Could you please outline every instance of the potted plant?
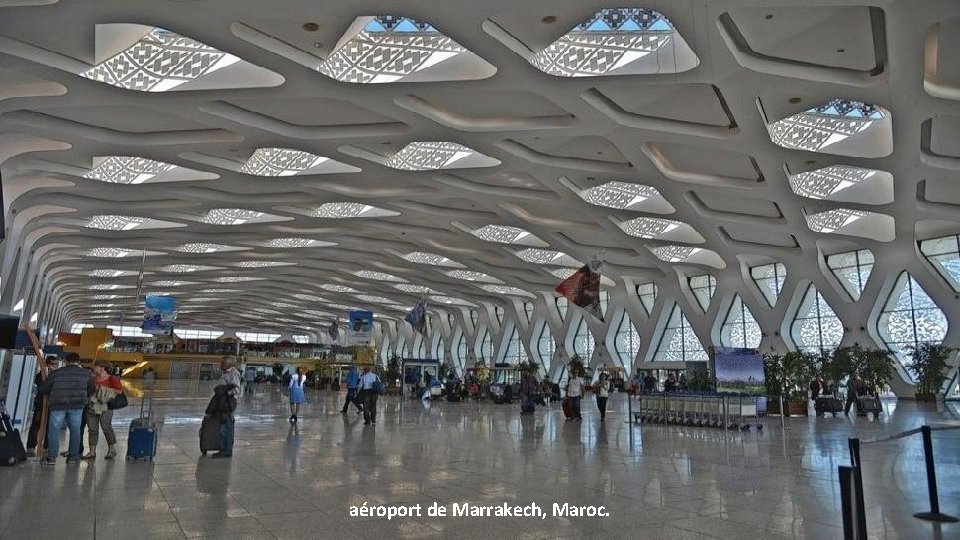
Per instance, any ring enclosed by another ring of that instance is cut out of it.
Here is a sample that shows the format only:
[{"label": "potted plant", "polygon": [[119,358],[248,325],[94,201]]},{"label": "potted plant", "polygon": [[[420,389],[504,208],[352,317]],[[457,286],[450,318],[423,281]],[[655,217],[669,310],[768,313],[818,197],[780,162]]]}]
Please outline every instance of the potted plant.
[{"label": "potted plant", "polygon": [[582,359],[578,354],[574,354],[570,359],[567,365],[570,377],[577,376],[582,377],[586,377],[587,371]]},{"label": "potted plant", "polygon": [[455,376],[455,370],[452,364],[445,362],[439,365],[437,375],[440,380],[445,382]]},{"label": "potted plant", "polygon": [[[785,412],[790,416],[803,416],[807,414],[807,389],[810,381],[815,377],[817,359],[815,355],[798,351],[791,351],[782,355],[778,354],[766,355],[764,359],[764,365],[766,388],[771,400],[770,412],[775,414]],[[778,398],[783,400],[782,404],[778,402]]]},{"label": "potted plant", "polygon": [[915,394],[917,401],[935,402],[938,398],[944,383],[947,378],[946,373],[949,367],[948,360],[955,349],[937,343],[921,343],[908,349],[908,353],[911,358],[911,363],[907,368],[913,375],[916,381]]},{"label": "potted plant", "polygon": [[389,357],[383,376],[387,379],[388,393],[391,395],[396,395],[400,393],[400,386],[397,382],[401,379],[401,359],[398,355],[394,354]]},{"label": "potted plant", "polygon": [[714,381],[707,369],[702,367],[689,368],[687,372],[687,389],[694,392],[711,392],[715,389]]},{"label": "potted plant", "polygon": [[894,373],[894,364],[887,351],[874,349],[866,349],[857,345],[836,349],[831,356],[829,367],[830,380],[841,382],[857,373],[868,387],[879,391],[892,377]]}]

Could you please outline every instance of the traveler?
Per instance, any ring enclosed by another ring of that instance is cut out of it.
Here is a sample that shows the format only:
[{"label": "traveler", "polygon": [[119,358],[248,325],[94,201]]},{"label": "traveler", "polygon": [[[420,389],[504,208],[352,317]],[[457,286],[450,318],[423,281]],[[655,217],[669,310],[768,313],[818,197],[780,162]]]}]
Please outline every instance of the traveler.
[{"label": "traveler", "polygon": [[652,393],[657,391],[657,381],[649,371],[643,378],[643,386],[644,392],[648,392]]},{"label": "traveler", "polygon": [[[42,414],[43,396],[42,391],[43,382],[40,371],[34,376],[34,382],[36,389],[33,406],[33,414],[29,428],[26,449],[27,455],[31,457],[36,456],[36,449],[40,425],[42,418]],[[45,359],[48,372],[48,376],[57,366],[59,362],[59,358],[55,355],[48,355]],[[48,448],[49,440],[44,440],[44,448]]]},{"label": "traveler", "polygon": [[254,384],[256,380],[256,370],[252,367],[247,367],[244,372],[244,395],[252,395]]},{"label": "traveler", "polygon": [[521,414],[533,414],[535,411],[535,406],[539,396],[539,384],[533,374],[525,371],[522,375],[519,393],[522,401]]},{"label": "traveler", "polygon": [[346,400],[341,410],[342,415],[346,413],[351,403],[356,407],[358,413],[364,412],[358,393],[358,388],[360,376],[356,366],[350,366],[346,379],[347,389]]},{"label": "traveler", "polygon": [[108,361],[98,360],[93,367],[93,381],[95,385],[95,390],[87,405],[86,414],[88,429],[88,452],[82,456],[82,459],[95,459],[100,430],[102,429],[108,445],[108,453],[103,457],[108,460],[116,458],[116,436],[112,426],[113,410],[109,409],[108,402],[122,392],[122,388],[119,377],[111,375],[112,366]]},{"label": "traveler", "polygon": [[605,420],[606,407],[609,394],[609,383],[607,373],[601,373],[595,389],[597,406],[600,413],[601,423]]},{"label": "traveler", "polygon": [[826,386],[822,377],[818,377],[812,381],[809,386],[812,401],[816,401],[821,394],[826,395]]},{"label": "traveler", "polygon": [[289,396],[291,415],[289,421],[292,424],[298,421],[298,416],[301,404],[305,402],[305,398],[304,385],[306,381],[306,377],[303,373],[302,368],[298,367],[295,374],[291,378],[289,385]]},{"label": "traveler", "polygon": [[670,373],[664,383],[664,392],[672,392],[677,390],[678,388],[677,382],[675,374]]},{"label": "traveler", "polygon": [[379,396],[377,389],[378,385],[382,386],[379,377],[371,371],[369,367],[364,367],[364,371],[360,379],[358,387],[363,404],[364,425],[376,424],[377,401]]},{"label": "traveler", "polygon": [[865,395],[865,385],[860,376],[859,373],[855,373],[848,383],[847,388],[846,404],[844,412],[848,417],[851,406],[856,404],[856,412],[859,416],[864,414],[862,410],[858,399],[861,395]]},{"label": "traveler", "polygon": [[236,408],[236,397],[240,390],[241,380],[241,375],[235,366],[235,359],[231,356],[226,356],[221,363],[222,375],[214,389],[216,400],[211,402],[213,412],[220,415],[220,429],[221,443],[220,452],[212,455],[213,458],[225,458],[232,457],[234,443],[235,427],[234,412]]},{"label": "traveler", "polygon": [[49,421],[47,436],[49,450],[43,462],[46,465],[54,465],[59,451],[61,428],[66,420],[69,431],[69,451],[67,463],[78,463],[80,455],[81,424],[86,403],[95,390],[93,380],[88,371],[79,365],[80,359],[78,353],[69,353],[66,357],[66,365],[50,374],[42,388],[48,397]]},{"label": "traveler", "polygon": [[574,374],[569,380],[567,386],[567,397],[571,398],[571,419],[573,420],[582,421],[581,408],[581,403],[584,387],[584,381],[578,374]]}]

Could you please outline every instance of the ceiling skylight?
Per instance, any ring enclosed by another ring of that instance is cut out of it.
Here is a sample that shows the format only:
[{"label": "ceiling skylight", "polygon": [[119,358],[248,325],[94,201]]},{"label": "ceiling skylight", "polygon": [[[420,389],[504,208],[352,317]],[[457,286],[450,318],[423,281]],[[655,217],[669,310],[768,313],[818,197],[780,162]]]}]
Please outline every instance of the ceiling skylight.
[{"label": "ceiling skylight", "polygon": [[417,82],[483,79],[496,74],[496,68],[459,44],[441,33],[429,23],[395,15],[358,17],[338,42],[327,59],[319,64],[317,68],[320,73],[343,82],[361,83]]},{"label": "ceiling skylight", "polygon": [[290,237],[286,237],[282,238],[277,238],[269,240],[264,244],[268,247],[277,248],[304,248],[314,246],[320,243],[319,241],[313,239]]},{"label": "ceiling skylight", "polygon": [[404,279],[387,273],[367,270],[358,271],[352,272],[355,276],[366,279],[382,281],[388,281],[401,282],[405,281]]},{"label": "ceiling skylight", "polygon": [[[256,66],[202,43],[161,28],[129,24],[97,24],[97,56],[121,50],[79,74],[83,77],[126,89],[149,92],[267,86],[277,86],[283,82],[283,78],[272,72]],[[208,85],[201,79],[218,71],[214,82]],[[110,51],[105,52],[101,44],[109,46]]]},{"label": "ceiling skylight", "polygon": [[659,12],[644,8],[632,7],[601,9],[589,19],[582,22],[542,51],[530,57],[529,61],[541,71],[555,76],[574,77],[668,73],[679,73],[695,68],[699,63],[699,59],[670,21]]},{"label": "ceiling skylight", "polygon": [[688,260],[695,255],[699,253],[703,249],[699,248],[686,246],[661,246],[652,248],[651,252],[661,260],[667,262],[683,262]]},{"label": "ceiling skylight", "polygon": [[424,252],[413,252],[406,255],[403,255],[402,258],[410,262],[427,265],[453,267],[458,268],[464,268],[463,265],[442,255]]},{"label": "ceiling skylight", "polygon": [[373,295],[359,294],[354,296],[360,300],[365,302],[379,304],[397,304],[398,302],[386,297]]},{"label": "ceiling skylight", "polygon": [[207,214],[201,220],[203,223],[217,225],[242,225],[265,214],[261,212],[236,208],[218,208],[209,210]]},{"label": "ceiling skylight", "polygon": [[106,284],[94,284],[86,287],[86,289],[93,290],[107,290],[128,289],[135,287],[132,285]]},{"label": "ceiling skylight", "polygon": [[369,218],[376,217],[387,217],[400,215],[399,213],[379,208],[361,203],[347,202],[334,202],[332,203],[326,203],[316,208],[313,212],[313,216],[319,218],[332,218],[336,219],[365,217]]},{"label": "ceiling skylight", "polygon": [[562,266],[581,266],[582,263],[562,252],[547,249],[533,248],[527,248],[513,253],[524,261],[537,264],[546,264]]},{"label": "ceiling skylight", "polygon": [[880,241],[892,241],[896,235],[894,217],[883,214],[848,208],[838,208],[822,212],[806,215],[807,226],[814,232],[840,234],[865,237]]},{"label": "ceiling skylight", "polygon": [[188,284],[192,284],[192,282],[189,282],[177,280],[159,280],[150,283],[150,285],[158,287],[177,287]]},{"label": "ceiling skylight", "polygon": [[199,271],[216,269],[218,267],[202,265],[180,264],[171,264],[159,268],[159,271],[173,273],[189,273]]},{"label": "ceiling skylight", "polygon": [[695,243],[703,242],[704,238],[694,229],[686,223],[668,219],[641,217],[616,224],[627,234],[640,238],[659,239]]},{"label": "ceiling skylight", "polygon": [[578,191],[578,195],[586,202],[598,206],[626,210],[646,211],[660,213],[671,213],[675,210],[656,188],[642,184],[615,181]]},{"label": "ceiling skylight", "polygon": [[325,157],[298,150],[279,148],[258,148],[239,170],[240,173],[264,177],[283,177],[287,176],[351,172],[357,172],[361,169]]},{"label": "ceiling skylight", "polygon": [[448,296],[440,295],[434,295],[430,297],[432,301],[438,302],[443,304],[454,305],[475,306],[475,304],[460,298]]},{"label": "ceiling skylight", "polygon": [[530,297],[534,295],[522,289],[515,287],[499,285],[482,285],[480,288],[490,293],[514,296],[525,296]]},{"label": "ceiling skylight", "polygon": [[292,295],[296,298],[300,300],[314,302],[326,302],[326,299],[314,295],[299,293]]},{"label": "ceiling skylight", "polygon": [[384,161],[385,166],[398,170],[417,171],[451,169],[491,167],[500,165],[500,160],[493,158],[457,143],[438,141],[421,141],[408,143],[404,148]]},{"label": "ceiling skylight", "polygon": [[110,183],[129,184],[140,184],[176,167],[173,165],[143,158],[120,156],[113,156],[105,158],[95,158],[93,168],[82,177]]},{"label": "ceiling skylight", "polygon": [[[248,276],[225,276],[221,277],[217,277],[212,281],[223,283],[237,283],[242,282],[257,281],[266,279],[267,278]],[[206,292],[213,292],[213,290],[209,290],[211,291]]]},{"label": "ceiling skylight", "polygon": [[453,270],[444,272],[447,276],[458,279],[469,281],[473,281],[502,284],[503,282],[500,280],[487,274],[481,272],[466,270]]},{"label": "ceiling skylight", "polygon": [[528,231],[517,227],[491,224],[472,231],[473,235],[483,240],[491,242],[513,244],[541,246],[544,242]]},{"label": "ceiling skylight", "polygon": [[846,202],[857,202],[882,204],[893,201],[893,176],[889,172],[845,165],[834,165],[812,171],[788,175],[791,187],[795,194],[808,198]]},{"label": "ceiling skylight", "polygon": [[296,265],[297,264],[292,262],[276,261],[241,261],[237,263],[236,262],[236,266],[242,268],[263,268],[267,267],[290,266]]},{"label": "ceiling skylight", "polygon": [[188,243],[175,248],[176,251],[187,253],[213,253],[221,251],[232,250],[237,249],[230,246],[220,244],[204,243]]},{"label": "ceiling skylight", "polygon": [[123,258],[134,254],[135,252],[132,250],[120,248],[104,247],[99,247],[93,248],[87,251],[87,255],[92,257],[109,258]]},{"label": "ceiling skylight", "polygon": [[126,272],[122,270],[112,269],[97,269],[90,272],[89,274],[91,277],[104,278],[109,278],[118,277],[124,274]]},{"label": "ceiling skylight", "polygon": [[146,222],[147,218],[117,215],[96,215],[91,218],[85,227],[95,229],[115,231],[125,231],[134,229],[140,226]]},{"label": "ceiling skylight", "polygon": [[834,99],[824,104],[767,125],[771,141],[784,148],[858,157],[883,157],[893,152],[891,114],[881,107],[860,101],[845,99]]},{"label": "ceiling skylight", "polygon": [[90,297],[90,298],[94,300],[107,300],[120,298],[123,296],[116,294],[96,294]]},{"label": "ceiling skylight", "polygon": [[399,290],[410,293],[426,293],[430,291],[430,287],[420,285],[408,284],[395,284],[394,287]]},{"label": "ceiling skylight", "polygon": [[346,293],[357,293],[361,292],[353,288],[348,286],[335,284],[325,284],[320,286],[320,288],[333,292]]}]

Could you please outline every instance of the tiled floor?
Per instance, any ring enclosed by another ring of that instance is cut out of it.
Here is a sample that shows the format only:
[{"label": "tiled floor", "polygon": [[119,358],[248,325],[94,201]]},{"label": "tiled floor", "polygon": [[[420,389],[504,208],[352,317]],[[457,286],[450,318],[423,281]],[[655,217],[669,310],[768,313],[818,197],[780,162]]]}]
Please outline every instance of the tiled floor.
[{"label": "tiled floor", "polygon": [[[847,464],[847,437],[873,438],[931,422],[956,422],[960,418],[952,404],[946,411],[920,410],[915,404],[890,402],[882,419],[790,419],[786,430],[772,417],[763,433],[646,425],[629,429],[624,396],[610,398],[613,411],[602,425],[587,399],[583,423],[564,422],[558,407],[542,408],[532,417],[520,417],[514,405],[437,402],[427,409],[418,402],[382,398],[379,425],[366,428],[357,413],[339,414],[339,395],[312,393],[298,428],[290,428],[285,400],[276,390],[242,400],[237,423],[237,448],[233,460],[200,458],[197,434],[201,414],[209,395],[209,383],[160,383],[150,390],[164,424],[155,462],[101,461],[44,469],[35,462],[0,470],[0,538],[124,539],[221,537],[228,538],[632,538],[655,539],[750,538],[842,538],[837,466]],[[865,489],[871,538],[960,538],[960,524],[945,525],[940,529],[911,516],[927,506],[921,439],[916,437],[864,446]],[[610,517],[485,518],[479,517],[428,517],[425,510],[431,503],[538,504],[550,514],[553,502],[607,506]],[[934,432],[942,510],[960,515],[960,429]],[[424,517],[393,520],[349,517],[349,505],[364,504],[422,504]],[[124,449],[126,426],[140,403],[135,398],[116,420]]]}]

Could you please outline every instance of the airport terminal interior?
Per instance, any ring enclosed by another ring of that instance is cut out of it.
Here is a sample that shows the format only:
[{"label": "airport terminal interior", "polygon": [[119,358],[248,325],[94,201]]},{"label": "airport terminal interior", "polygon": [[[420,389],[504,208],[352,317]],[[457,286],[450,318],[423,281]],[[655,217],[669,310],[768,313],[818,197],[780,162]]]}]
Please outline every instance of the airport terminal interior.
[{"label": "airport terminal interior", "polygon": [[357,538],[960,539],[960,40],[960,2],[953,0],[648,0],[634,4],[591,0],[351,0],[0,0],[0,400],[0,539]]}]

